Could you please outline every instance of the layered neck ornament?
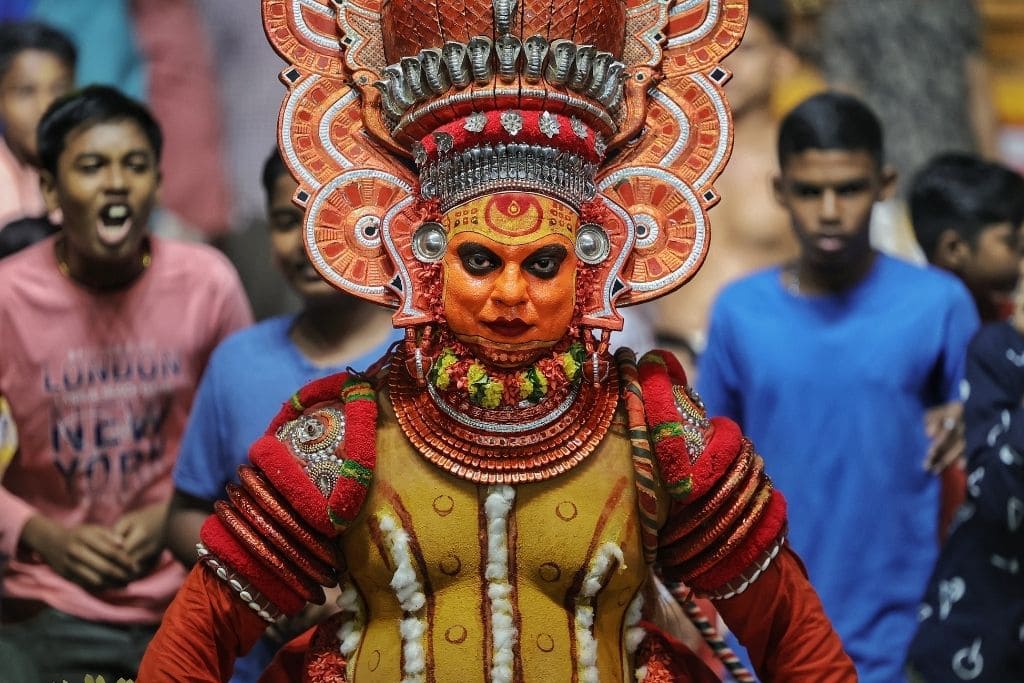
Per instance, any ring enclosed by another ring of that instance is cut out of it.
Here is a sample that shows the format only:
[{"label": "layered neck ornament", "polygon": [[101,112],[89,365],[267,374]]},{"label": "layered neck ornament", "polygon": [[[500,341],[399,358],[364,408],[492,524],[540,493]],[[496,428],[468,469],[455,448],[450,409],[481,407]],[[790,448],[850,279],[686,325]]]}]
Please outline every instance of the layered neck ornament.
[{"label": "layered neck ornament", "polygon": [[612,372],[600,382],[587,381],[587,369],[607,358],[603,353],[596,359],[585,359],[584,345],[576,343],[561,351],[553,351],[529,367],[505,371],[491,368],[467,354],[460,356],[452,347],[446,347],[432,364],[425,392],[406,369],[409,349],[403,346],[396,351],[388,377],[389,394],[400,425],[415,447],[430,461],[457,476],[482,484],[515,484],[540,481],[564,472],[585,459],[605,436],[618,402],[618,377]]}]

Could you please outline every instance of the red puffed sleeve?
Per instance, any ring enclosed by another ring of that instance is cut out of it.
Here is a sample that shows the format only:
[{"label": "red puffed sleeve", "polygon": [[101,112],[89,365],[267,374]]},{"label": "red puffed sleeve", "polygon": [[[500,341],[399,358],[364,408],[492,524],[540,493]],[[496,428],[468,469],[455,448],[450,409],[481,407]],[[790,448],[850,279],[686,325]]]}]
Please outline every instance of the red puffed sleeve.
[{"label": "red puffed sleeve", "polygon": [[755,669],[763,680],[772,681],[819,683],[853,682],[857,680],[856,671],[824,611],[817,595],[807,578],[800,559],[785,545],[773,562],[744,591],[729,599],[714,601],[719,613],[747,649]]},{"label": "red puffed sleeve", "polygon": [[[721,418],[709,419],[699,398],[687,385],[685,375],[674,355],[654,350],[639,361],[636,383],[626,373],[626,405],[641,403],[646,423],[646,440],[656,462],[658,477],[668,494],[667,518],[653,521],[658,528],[657,539],[644,539],[668,585],[684,583],[702,597],[727,598],[741,591],[771,563],[784,542],[786,526],[786,502],[764,472],[764,462],[734,422]],[[638,387],[637,396],[630,393],[629,386]],[[633,416],[630,427],[636,432]]]},{"label": "red puffed sleeve", "polygon": [[240,486],[228,485],[228,501],[219,501],[201,531],[200,560],[233,588],[240,598],[268,622],[280,614],[295,615],[306,603],[323,604],[323,587],[337,584],[335,539],[359,513],[372,479],[375,462],[376,397],[368,381],[341,373],[310,383],[289,400],[264,434],[250,449],[250,465],[239,468]]},{"label": "red puffed sleeve", "polygon": [[[213,681],[229,675],[235,657],[245,652],[263,629],[281,615],[294,616],[308,603],[322,604],[325,598],[322,588],[337,584],[337,538],[357,516],[371,483],[376,459],[376,397],[368,381],[341,373],[310,383],[289,400],[264,434],[250,449],[250,464],[239,468],[240,484],[227,486],[227,500],[219,501],[201,529],[200,562],[168,617],[167,632],[150,644],[146,654],[156,681],[179,680],[162,674],[176,670],[174,660],[184,661],[187,681],[199,667],[213,672]],[[252,639],[233,636],[223,640],[221,631],[242,619],[237,612],[246,613],[246,623],[259,625]],[[209,582],[217,583],[216,600],[210,604],[202,602],[210,592]]]},{"label": "red puffed sleeve", "polygon": [[239,601],[230,587],[198,564],[191,572],[164,616],[161,625],[144,656],[137,679],[139,683],[166,683],[184,681],[199,683],[228,681],[232,673],[235,659],[249,650],[266,629],[267,623],[245,604]]}]

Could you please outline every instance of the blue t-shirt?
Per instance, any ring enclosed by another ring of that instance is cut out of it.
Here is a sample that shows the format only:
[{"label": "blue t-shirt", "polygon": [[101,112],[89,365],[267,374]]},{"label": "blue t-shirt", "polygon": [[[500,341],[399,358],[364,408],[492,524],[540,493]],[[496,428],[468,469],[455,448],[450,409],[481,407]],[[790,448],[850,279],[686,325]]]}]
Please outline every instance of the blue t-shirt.
[{"label": "blue t-shirt", "polygon": [[401,337],[397,330],[382,344],[363,355],[336,366],[322,367],[313,364],[297,348],[288,335],[295,316],[283,316],[269,319],[234,334],[223,341],[214,351],[200,383],[190,414],[174,473],[174,482],[177,489],[196,497],[211,500],[223,498],[225,484],[237,480],[237,468],[248,461],[248,449],[263,433],[284,402],[297,390],[312,380],[343,371],[349,366],[362,371],[385,354],[389,345]]},{"label": "blue t-shirt", "polygon": [[789,502],[789,540],[803,559],[826,610],[865,683],[902,681],[905,652],[915,629],[917,608],[937,553],[938,480],[922,468],[928,445],[923,418],[928,407],[957,399],[969,340],[979,324],[973,301],[960,282],[948,274],[878,255],[866,279],[840,294],[815,296],[796,295],[783,286],[778,267],[754,275],[725,288],[713,309],[708,344],[699,364],[698,387],[710,413],[734,418],[764,458],[767,472]]}]

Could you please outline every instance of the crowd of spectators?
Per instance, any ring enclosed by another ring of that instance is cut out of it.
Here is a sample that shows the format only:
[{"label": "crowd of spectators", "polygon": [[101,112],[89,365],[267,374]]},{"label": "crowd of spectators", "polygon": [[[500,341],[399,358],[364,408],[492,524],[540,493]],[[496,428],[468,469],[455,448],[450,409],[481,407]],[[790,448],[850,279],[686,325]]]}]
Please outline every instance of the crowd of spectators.
[{"label": "crowd of spectators", "polygon": [[[628,317],[622,340],[667,346],[678,353],[711,413],[733,417],[751,438],[790,505],[790,538],[864,682],[1024,680],[1024,585],[1020,574],[1024,506],[1024,286],[1022,279],[1024,180],[999,153],[1000,127],[983,40],[981,5],[965,0],[909,0],[751,1],[746,41],[726,61],[736,134],[732,161],[717,186],[724,200],[712,213],[713,246],[701,274],[677,293]],[[283,65],[268,47],[252,0],[22,0],[0,4],[0,590],[0,665],[8,681],[130,677],[194,554],[199,527],[282,401],[310,379],[371,364],[399,339],[387,312],[340,293],[322,280],[304,254],[301,210],[290,201],[298,186],[273,148]],[[236,670],[237,683],[255,680],[281,641],[326,615],[314,608],[275,628]]]}]

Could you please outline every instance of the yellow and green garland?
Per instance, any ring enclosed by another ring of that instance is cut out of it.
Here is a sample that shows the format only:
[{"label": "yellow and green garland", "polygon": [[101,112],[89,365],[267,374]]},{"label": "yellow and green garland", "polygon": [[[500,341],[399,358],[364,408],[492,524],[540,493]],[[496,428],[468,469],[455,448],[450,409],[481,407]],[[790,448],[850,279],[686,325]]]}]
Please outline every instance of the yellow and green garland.
[{"label": "yellow and green garland", "polygon": [[442,393],[450,394],[456,391],[465,391],[471,403],[487,409],[494,409],[503,405],[516,406],[524,402],[536,404],[542,401],[552,389],[575,381],[579,378],[586,351],[582,343],[572,343],[564,352],[556,352],[525,369],[507,373],[490,371],[481,363],[472,357],[460,358],[453,347],[446,347],[431,367],[428,377],[433,386]]}]

